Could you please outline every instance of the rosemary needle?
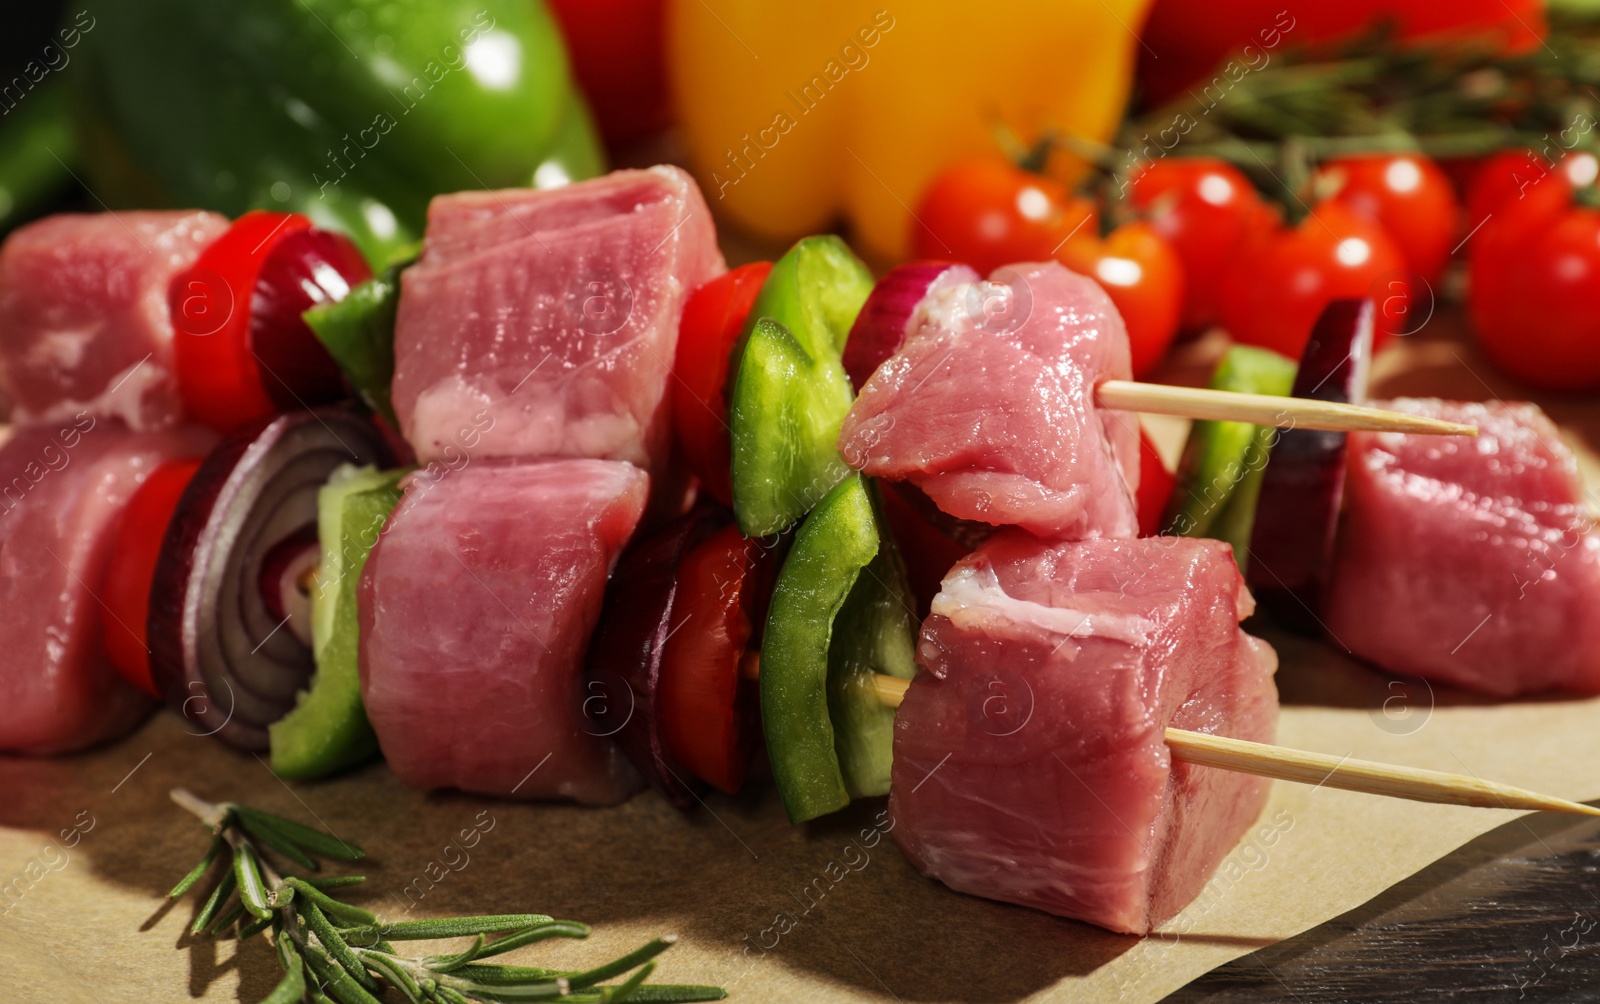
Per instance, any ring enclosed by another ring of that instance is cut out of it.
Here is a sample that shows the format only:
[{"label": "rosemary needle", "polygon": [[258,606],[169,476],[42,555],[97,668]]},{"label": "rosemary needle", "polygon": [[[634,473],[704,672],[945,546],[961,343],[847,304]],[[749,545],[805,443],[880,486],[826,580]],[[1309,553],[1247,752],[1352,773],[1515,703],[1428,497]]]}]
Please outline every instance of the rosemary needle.
[{"label": "rosemary needle", "polygon": [[[219,869],[190,930],[196,935],[217,935],[250,916],[237,935],[244,940],[269,930],[284,975],[263,1004],[380,1004],[379,995],[388,987],[414,1004],[563,1000],[578,1004],[630,1001],[671,1004],[722,999],[727,994],[718,987],[648,983],[658,956],[675,942],[671,936],[656,939],[617,959],[575,974],[535,967],[484,964],[481,960],[552,938],[584,938],[590,931],[585,925],[540,914],[492,915],[386,923],[370,911],[342,900],[334,893],[363,881],[362,875],[315,878],[288,873],[287,868],[315,869],[317,857],[348,861],[363,859],[365,852],[338,837],[288,819],[232,803],[213,804],[176,789],[172,800],[198,817],[214,836],[204,858],[179,881],[170,894],[174,899],[200,886],[220,856],[231,856],[231,867]],[[470,944],[457,953],[413,958],[397,955],[390,941],[472,938]],[[603,981],[620,977],[622,983],[602,985]]]},{"label": "rosemary needle", "polygon": [[245,842],[235,848],[234,862],[235,879],[240,900],[255,917],[265,919],[271,915],[271,907],[268,902],[268,891],[260,867],[258,855],[253,846]]},{"label": "rosemary needle", "polygon": [[181,897],[200,880],[209,869],[225,843],[220,837],[214,837],[207,853],[186,876],[178,882],[168,894],[168,898],[177,899]]},{"label": "rosemary needle", "polygon": [[300,912],[308,926],[331,957],[358,983],[369,990],[377,990],[377,984],[367,972],[366,968],[343,938],[334,928],[316,904],[307,902]]},{"label": "rosemary needle", "polygon": [[280,961],[286,970],[283,979],[264,1000],[262,1004],[294,1004],[304,999],[306,988],[303,963],[299,953],[287,932],[281,932],[276,940]]},{"label": "rosemary needle", "polygon": [[331,919],[336,920],[348,926],[357,925],[375,926],[378,918],[371,912],[359,907],[338,901],[307,881],[291,876],[286,879],[287,886],[298,891],[318,907]]},{"label": "rosemary needle", "polygon": [[587,926],[568,921],[554,921],[547,923],[535,925],[509,933],[485,945],[474,953],[472,958],[465,958],[466,954],[430,957],[430,961],[452,968],[462,965],[476,958],[487,958],[554,937],[581,939],[588,936],[590,930]]},{"label": "rosemary needle", "polygon": [[403,921],[381,927],[380,932],[387,940],[426,940],[506,932],[551,922],[554,918],[544,915],[527,914],[523,915],[500,915],[432,920]]},{"label": "rosemary needle", "polygon": [[224,873],[203,904],[191,927],[191,933],[197,935],[202,934],[217,915],[228,898],[234,891],[236,881],[232,869]]},{"label": "rosemary needle", "polygon": [[569,975],[569,984],[575,988],[585,988],[627,972],[654,958],[669,948],[676,942],[676,937],[671,935],[654,940],[617,960],[588,971]]}]

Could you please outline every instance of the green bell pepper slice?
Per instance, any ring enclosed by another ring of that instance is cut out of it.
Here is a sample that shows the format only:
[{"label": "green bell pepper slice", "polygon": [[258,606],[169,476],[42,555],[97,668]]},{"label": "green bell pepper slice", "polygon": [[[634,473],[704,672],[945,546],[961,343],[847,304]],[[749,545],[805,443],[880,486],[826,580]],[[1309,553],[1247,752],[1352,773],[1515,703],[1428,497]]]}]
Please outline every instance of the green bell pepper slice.
[{"label": "green bell pepper slice", "polygon": [[814,356],[841,357],[849,332],[875,283],[871,272],[841,238],[830,234],[802,238],[775,263],[750,310],[742,337],[747,338],[760,318],[772,318],[787,327],[806,351]]},{"label": "green bell pepper slice", "polygon": [[[1249,423],[1222,421],[1195,421],[1178,466],[1177,483],[1164,524],[1165,532],[1188,537],[1212,537],[1229,541],[1234,546],[1235,556],[1243,568],[1256,503],[1274,429]],[[1212,389],[1287,397],[1291,392],[1297,367],[1296,362],[1269,350],[1247,346],[1234,346],[1224,355],[1209,383]]]},{"label": "green bell pepper slice", "polygon": [[272,771],[287,778],[316,778],[361,763],[378,753],[377,741],[364,710],[360,693],[358,586],[366,562],[386,522],[403,494],[397,484],[407,471],[383,471],[346,465],[338,469],[318,494],[318,528],[321,558],[312,605],[312,636],[316,670],[307,689],[299,694],[295,708],[269,728]]},{"label": "green bell pepper slice", "polygon": [[742,532],[754,538],[781,532],[797,521],[851,472],[837,450],[837,437],[855,396],[837,353],[829,345],[814,353],[780,321],[761,317],[745,341],[729,405],[734,510]]},{"label": "green bell pepper slice", "polygon": [[835,747],[846,789],[852,798],[889,794],[895,710],[885,705],[876,691],[875,676],[882,674],[909,680],[916,674],[915,652],[919,627],[904,565],[878,511],[877,526],[881,544],[879,551],[858,577],[835,621],[828,656],[828,705],[835,736]]},{"label": "green bell pepper slice", "polygon": [[342,300],[311,307],[302,317],[369,406],[399,428],[390,397],[394,368],[394,328],[400,292],[400,272],[415,260],[418,248],[413,245],[397,255],[391,264],[367,281],[357,286]]},{"label": "green bell pepper slice", "polygon": [[776,580],[762,639],[760,697],[763,730],[773,773],[790,821],[798,823],[844,808],[851,798],[842,770],[829,705],[830,649],[837,617],[851,595],[860,573],[879,553],[879,539],[870,495],[862,475],[852,473],[829,492],[801,526]]},{"label": "green bell pepper slice", "polygon": [[603,160],[584,103],[574,87],[559,27],[540,0],[103,0],[94,6],[95,28],[85,34],[71,78],[87,185],[110,205],[201,207],[235,216],[252,207],[299,211],[326,227],[347,231],[371,261],[421,235],[430,196],[459,190],[560,183],[599,174]]},{"label": "green bell pepper slice", "polygon": [[836,439],[854,396],[842,363],[842,349],[857,315],[874,286],[871,272],[837,236],[804,237],[776,262],[758,294],[735,352],[728,396],[731,435],[734,508],[742,530],[751,537],[780,532],[802,517],[849,470],[837,453]]},{"label": "green bell pepper slice", "polygon": [[770,761],[789,817],[796,823],[837,810],[855,798],[889,793],[895,712],[878,697],[874,677],[881,673],[909,680],[916,673],[915,650],[918,627],[904,566],[885,525],[873,486],[859,474],[852,474],[832,490],[803,522],[777,579],[763,637],[761,683],[762,722]]}]

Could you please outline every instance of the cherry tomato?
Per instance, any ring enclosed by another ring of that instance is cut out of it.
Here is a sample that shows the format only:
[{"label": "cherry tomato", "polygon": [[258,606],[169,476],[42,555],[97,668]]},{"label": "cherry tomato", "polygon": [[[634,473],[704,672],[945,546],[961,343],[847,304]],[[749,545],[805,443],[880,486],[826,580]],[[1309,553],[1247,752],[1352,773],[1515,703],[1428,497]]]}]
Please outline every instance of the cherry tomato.
[{"label": "cherry tomato", "polygon": [[1248,241],[1229,270],[1223,290],[1223,321],[1235,341],[1269,348],[1291,358],[1300,358],[1314,322],[1329,302],[1335,298],[1368,297],[1384,299],[1384,321],[1375,334],[1375,347],[1381,347],[1395,331],[1403,331],[1412,297],[1405,258],[1384,229],[1338,202],[1320,203],[1299,225],[1279,228]]},{"label": "cherry tomato", "polygon": [[1276,225],[1276,216],[1240,171],[1225,162],[1214,158],[1169,158],[1155,161],[1132,181],[1128,200],[1157,232],[1167,240],[1183,265],[1184,285],[1182,324],[1186,329],[1201,330],[1220,320],[1220,288],[1225,271],[1240,245],[1250,234]]},{"label": "cherry tomato", "polygon": [[1070,195],[1059,183],[990,156],[958,161],[938,174],[923,194],[911,224],[915,258],[960,260],[984,274],[1009,263],[1048,260],[1070,234],[1094,230],[1096,212],[1091,201]]},{"label": "cherry tomato", "polygon": [[672,401],[674,427],[683,456],[708,493],[725,505],[731,505],[731,455],[725,389],[732,351],[755,300],[772,267],[772,262],[753,262],[730,271],[695,290],[684,305],[675,360]]},{"label": "cherry tomato", "polygon": [[1071,269],[1095,278],[1109,295],[1124,320],[1131,344],[1133,376],[1144,377],[1160,362],[1175,337],[1182,310],[1185,282],[1182,263],[1168,242],[1147,222],[1132,222],[1118,228],[1104,238],[1080,233],[1065,242],[1055,257]]},{"label": "cherry tomato", "polygon": [[1503,217],[1513,214],[1530,219],[1567,207],[1573,191],[1593,184],[1600,169],[1600,163],[1593,154],[1585,152],[1568,154],[1553,163],[1531,150],[1505,150],[1489,158],[1473,177],[1467,199],[1467,227],[1475,228],[1496,216]]},{"label": "cherry tomato", "polygon": [[343,387],[340,371],[299,315],[315,303],[340,299],[372,273],[347,237],[312,228],[310,220],[301,215],[254,210],[237,219],[230,229],[203,251],[194,266],[174,277],[167,296],[174,333],[174,353],[180,390],[189,416],[224,433],[278,412],[337,400]]},{"label": "cherry tomato", "polygon": [[765,605],[771,592],[774,541],[745,538],[732,524],[711,535],[687,554],[679,564],[674,617],[693,627],[670,635],[664,649],[656,697],[656,708],[666,749],[686,768],[715,788],[731,794],[739,790],[759,729],[756,682],[741,670],[758,624],[765,620]]},{"label": "cherry tomato", "polygon": [[1326,197],[1381,225],[1403,254],[1411,270],[1431,285],[1437,283],[1454,245],[1461,213],[1447,174],[1430,159],[1415,154],[1378,154],[1340,158],[1327,162],[1318,172],[1318,185]]},{"label": "cherry tomato", "polygon": [[200,459],[169,460],[154,469],[125,506],[114,540],[112,554],[101,591],[102,632],[109,661],[122,677],[153,696],[161,697],[153,681],[146,633],[152,584],[166,531],[182,494],[200,465]]},{"label": "cherry tomato", "polygon": [[1140,479],[1136,499],[1136,506],[1141,536],[1160,535],[1165,513],[1176,485],[1176,476],[1165,465],[1148,434],[1141,425],[1140,432]]},{"label": "cherry tomato", "polygon": [[1583,390],[1600,387],[1600,315],[1594,308],[1600,300],[1600,210],[1570,206],[1529,219],[1490,220],[1469,251],[1469,306],[1474,328],[1485,353],[1503,370],[1535,386],[1557,390]]}]

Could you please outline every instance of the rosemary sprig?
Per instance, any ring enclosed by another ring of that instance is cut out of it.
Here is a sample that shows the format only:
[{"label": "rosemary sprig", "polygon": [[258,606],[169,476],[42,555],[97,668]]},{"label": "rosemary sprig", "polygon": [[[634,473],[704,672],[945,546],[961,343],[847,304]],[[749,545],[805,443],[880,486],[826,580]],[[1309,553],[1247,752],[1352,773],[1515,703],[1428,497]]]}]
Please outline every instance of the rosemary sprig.
[{"label": "rosemary sprig", "polygon": [[[213,837],[205,856],[168,894],[173,900],[200,886],[208,874],[215,874],[190,930],[194,935],[218,935],[236,927],[240,939],[265,934],[273,944],[285,974],[263,1004],[291,1004],[308,1000],[315,1004],[379,1004],[379,995],[391,988],[411,1004],[463,1004],[467,1002],[564,1001],[579,1004],[631,1001],[672,1004],[723,999],[727,994],[720,987],[645,983],[656,965],[655,958],[675,942],[671,936],[656,939],[618,958],[585,971],[574,972],[484,963],[484,959],[551,938],[586,938],[589,928],[541,914],[496,915],[387,923],[366,909],[340,900],[334,892],[363,882],[363,876],[313,877],[291,874],[288,869],[316,870],[318,857],[351,862],[365,857],[360,849],[332,835],[294,821],[237,804],[207,802],[182,789],[172,791],[172,800],[202,819]],[[472,938],[466,949],[452,954],[413,957],[397,954],[391,941]],[[603,981],[626,976],[619,984],[601,985]]]}]

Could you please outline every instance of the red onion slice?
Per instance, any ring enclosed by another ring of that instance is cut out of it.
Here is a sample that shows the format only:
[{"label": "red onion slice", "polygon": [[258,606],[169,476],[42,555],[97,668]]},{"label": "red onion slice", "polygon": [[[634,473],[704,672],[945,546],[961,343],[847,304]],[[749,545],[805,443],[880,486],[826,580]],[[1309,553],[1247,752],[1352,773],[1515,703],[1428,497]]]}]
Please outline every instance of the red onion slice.
[{"label": "red onion slice", "polygon": [[340,464],[385,464],[390,460],[381,433],[367,420],[341,408],[285,414],[228,437],[204,460],[179,502],[164,539],[153,582],[147,631],[154,682],[169,704],[194,723],[197,734],[214,734],[243,749],[267,750],[267,726],[289,711],[314,669],[311,649],[274,609],[261,587],[268,568],[316,522],[316,493]]},{"label": "red onion slice", "polygon": [[[1251,536],[1246,579],[1259,604],[1286,625],[1307,633],[1319,633],[1321,605],[1332,563],[1346,469],[1347,433],[1296,428],[1281,431],[1273,444],[1263,478]],[[1292,396],[1360,405],[1366,400],[1374,330],[1374,308],[1370,299],[1334,299],[1318,318],[1297,370]]]},{"label": "red onion slice", "polygon": [[269,616],[290,631],[305,645],[312,645],[310,610],[311,579],[320,562],[321,553],[316,524],[311,524],[276,545],[264,558],[259,585]]},{"label": "red onion slice", "polygon": [[857,393],[879,366],[897,351],[907,336],[909,322],[916,305],[932,291],[953,285],[979,281],[979,274],[966,265],[939,261],[916,261],[894,267],[877,282],[853,324],[843,352],[843,363]]},{"label": "red onion slice", "polygon": [[303,319],[304,312],[316,305],[343,300],[352,288],[371,278],[371,269],[355,245],[344,235],[312,227],[294,232],[278,241],[262,264],[251,301],[250,343],[261,371],[261,385],[281,410],[295,410],[334,402],[346,397],[342,372]]}]

